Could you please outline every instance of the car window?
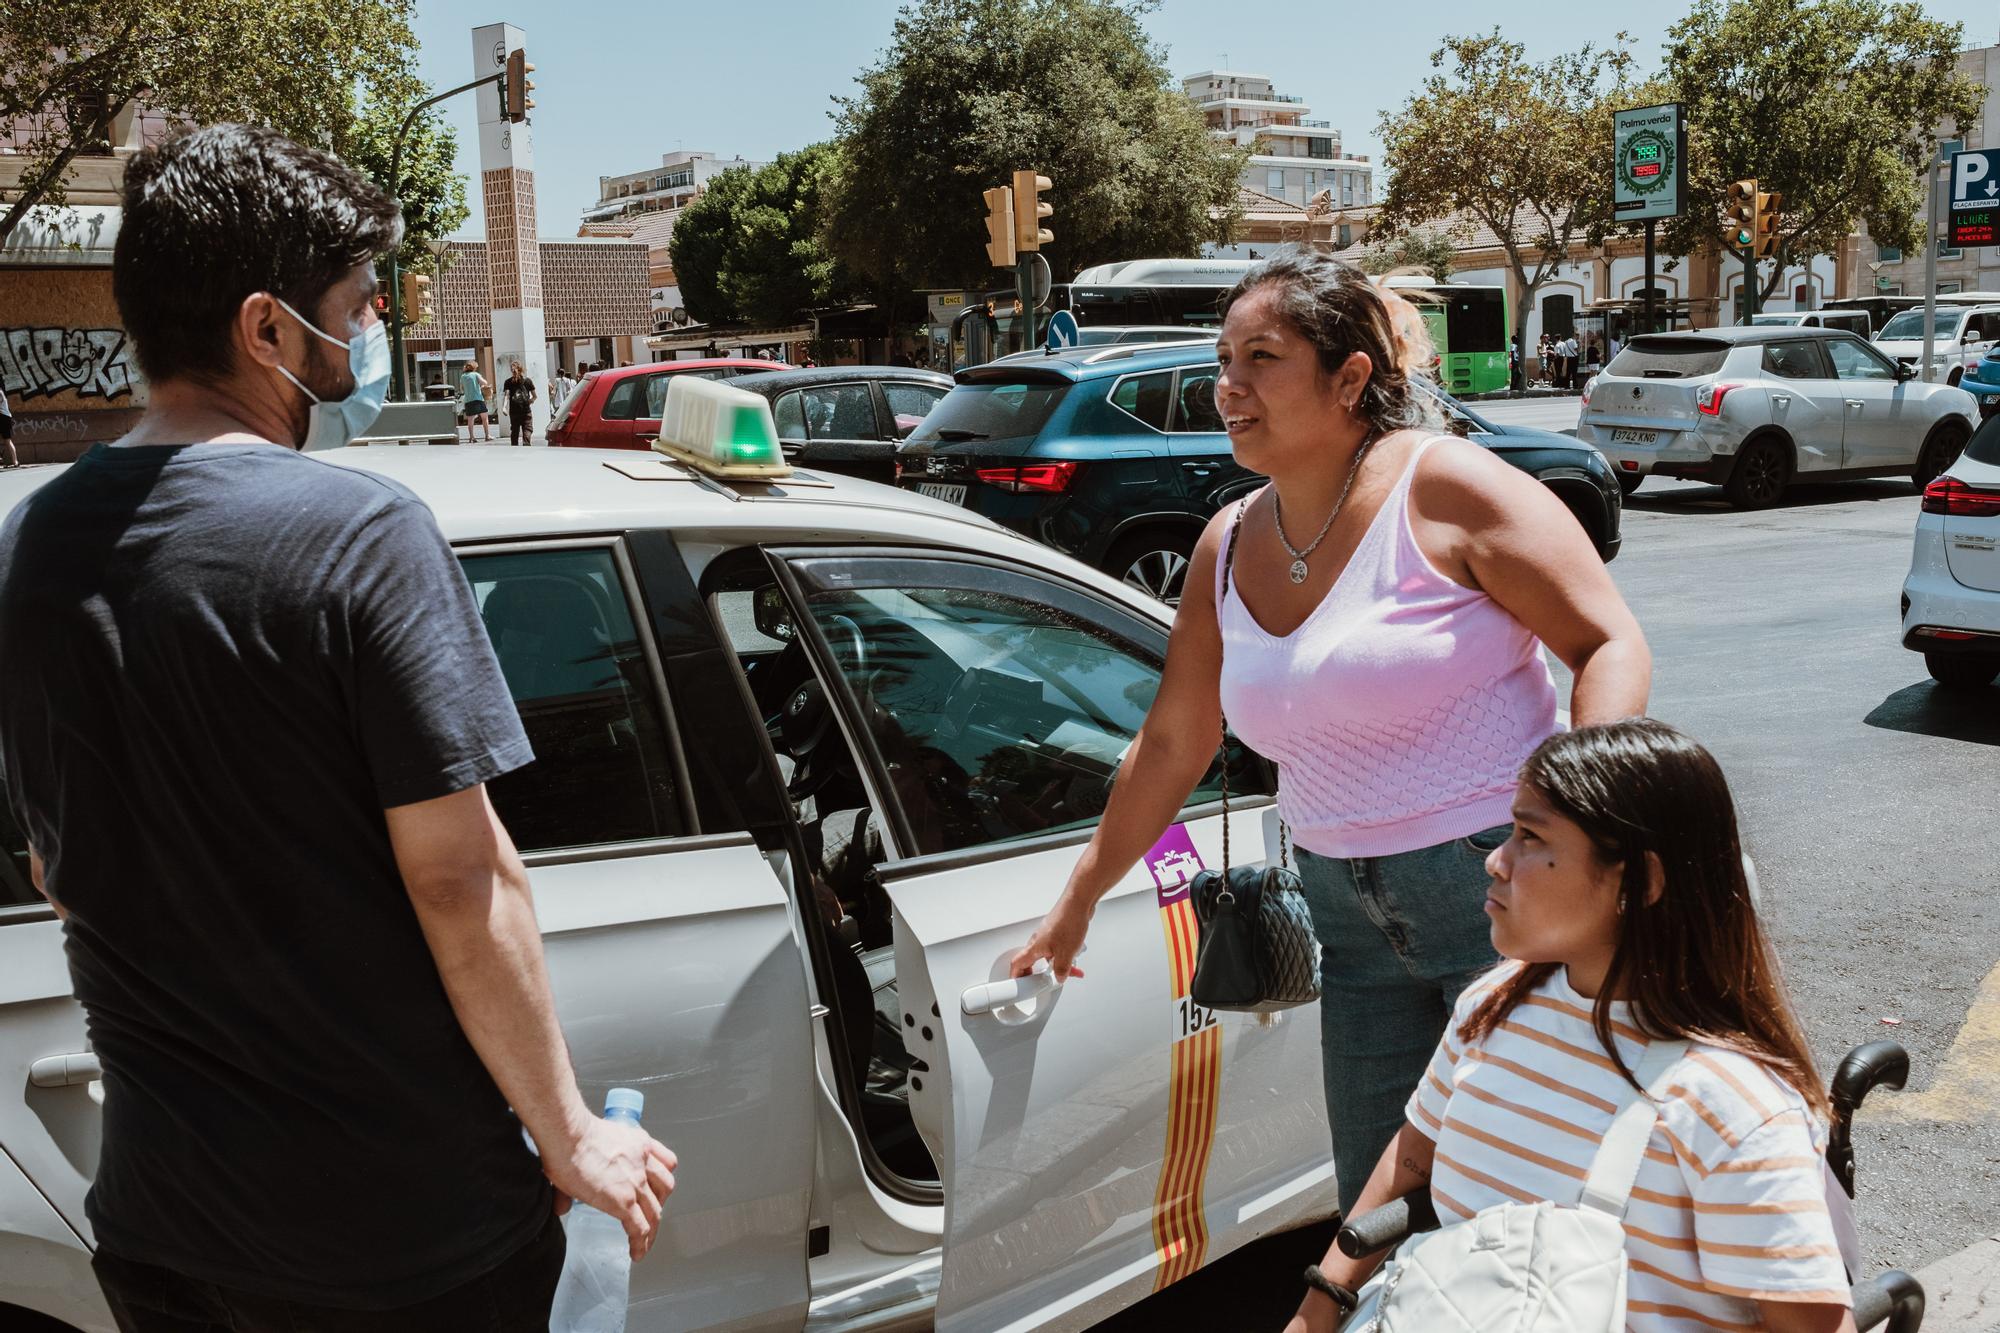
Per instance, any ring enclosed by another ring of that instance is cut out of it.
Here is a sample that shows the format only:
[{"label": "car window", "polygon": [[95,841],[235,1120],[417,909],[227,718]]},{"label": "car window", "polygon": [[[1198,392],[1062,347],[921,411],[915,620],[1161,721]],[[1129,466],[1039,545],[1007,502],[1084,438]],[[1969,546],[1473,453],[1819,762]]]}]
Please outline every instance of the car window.
[{"label": "car window", "polygon": [[945,396],[946,390],[932,385],[884,383],[882,387],[893,421],[894,433],[897,438],[905,438],[915,430]]},{"label": "car window", "polygon": [[1762,365],[1765,372],[1777,376],[1794,379],[1825,378],[1827,374],[1812,341],[1770,343],[1764,348]]},{"label": "car window", "polygon": [[1068,383],[1001,383],[960,384],[952,389],[909,438],[916,440],[1006,439],[1033,436],[1040,431],[1069,387]]},{"label": "car window", "polygon": [[635,420],[640,416],[642,404],[646,401],[647,379],[660,377],[644,377],[635,375],[626,377],[614,382],[601,411],[602,418],[606,420]]},{"label": "car window", "polygon": [[1176,407],[1172,429],[1177,432],[1221,432],[1225,428],[1215,399],[1215,385],[1219,367],[1208,366],[1181,371],[1176,395]]},{"label": "car window", "polygon": [[806,435],[805,422],[800,392],[795,390],[781,395],[773,405],[773,415],[776,431],[782,440],[804,440]]},{"label": "car window", "polygon": [[673,374],[655,373],[644,377],[646,399],[645,416],[650,419],[656,419],[663,416],[663,406]]},{"label": "car window", "polygon": [[[1921,340],[1924,336],[1924,313],[1921,307],[1897,312],[1883,327],[1877,337],[1883,340]],[[1938,340],[1948,340],[1954,335],[1965,313],[1961,310],[1938,309],[1936,313],[1934,337]]]},{"label": "car window", "polygon": [[1989,464],[2000,464],[2000,414],[1986,419],[1975,433],[1963,451],[1963,456],[1974,461]]},{"label": "car window", "polygon": [[1117,383],[1110,394],[1110,403],[1154,429],[1163,432],[1167,430],[1173,372],[1162,371],[1126,377]]},{"label": "car window", "polygon": [[461,560],[533,750],[534,761],[489,783],[490,797],[518,848],[526,852],[684,835],[678,777],[659,702],[612,555],[606,547],[469,555]]},{"label": "car window", "polygon": [[871,388],[866,382],[809,388],[802,392],[808,438],[815,439],[879,439]]},{"label": "car window", "polygon": [[1865,344],[1850,338],[1839,338],[1826,341],[1825,347],[1837,377],[1843,380],[1896,380],[1896,372],[1887,360]]},{"label": "car window", "polygon": [[1720,370],[1727,358],[1730,344],[1714,339],[1665,335],[1648,335],[1635,338],[1624,346],[1606,369],[1606,373],[1615,376],[1638,378],[1691,378],[1712,374]]},{"label": "car window", "polygon": [[[1094,825],[1102,815],[1114,777],[1159,688],[1162,660],[1115,629],[1119,612],[1095,620],[1090,599],[1029,576],[944,561],[895,561],[903,586],[843,588],[808,593],[808,606],[857,698],[914,836],[916,855],[961,850]],[[1241,795],[1270,790],[1262,766],[1239,745],[1231,745],[1231,792]],[[964,569],[966,586],[924,586],[923,565]],[[1218,798],[1222,771],[1219,758],[1190,797],[1191,805]]]}]

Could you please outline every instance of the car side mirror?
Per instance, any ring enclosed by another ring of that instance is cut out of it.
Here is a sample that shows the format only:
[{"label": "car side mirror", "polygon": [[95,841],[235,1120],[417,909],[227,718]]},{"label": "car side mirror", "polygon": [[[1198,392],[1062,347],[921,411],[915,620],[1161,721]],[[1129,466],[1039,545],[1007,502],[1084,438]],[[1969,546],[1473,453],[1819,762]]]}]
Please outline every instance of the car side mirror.
[{"label": "car side mirror", "polygon": [[1913,364],[1898,362],[1896,366],[1896,377],[1899,382],[1908,381],[1916,378],[1919,370]]},{"label": "car side mirror", "polygon": [[753,616],[756,629],[763,637],[789,643],[795,639],[797,630],[789,604],[782,590],[775,584],[766,584],[756,590],[753,606]]}]

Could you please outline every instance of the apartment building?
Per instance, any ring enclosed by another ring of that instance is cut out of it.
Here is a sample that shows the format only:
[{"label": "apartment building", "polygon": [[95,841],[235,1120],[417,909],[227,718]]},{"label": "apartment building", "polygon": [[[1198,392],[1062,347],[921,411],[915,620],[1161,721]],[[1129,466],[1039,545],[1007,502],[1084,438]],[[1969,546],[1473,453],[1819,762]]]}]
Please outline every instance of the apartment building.
[{"label": "apartment building", "polygon": [[1183,78],[1184,93],[1201,109],[1212,135],[1253,150],[1239,184],[1257,194],[1303,206],[1324,191],[1332,208],[1364,207],[1373,202],[1372,165],[1366,156],[1343,154],[1340,133],[1325,120],[1310,119],[1310,108],[1301,97],[1277,92],[1268,76],[1213,69]]},{"label": "apartment building", "polygon": [[727,170],[742,167],[754,170],[767,164],[736,157],[722,158],[708,151],[677,151],[662,155],[659,166],[617,176],[600,176],[600,199],[582,212],[582,223],[600,222],[627,215],[660,211],[677,211],[693,201],[714,177]]}]

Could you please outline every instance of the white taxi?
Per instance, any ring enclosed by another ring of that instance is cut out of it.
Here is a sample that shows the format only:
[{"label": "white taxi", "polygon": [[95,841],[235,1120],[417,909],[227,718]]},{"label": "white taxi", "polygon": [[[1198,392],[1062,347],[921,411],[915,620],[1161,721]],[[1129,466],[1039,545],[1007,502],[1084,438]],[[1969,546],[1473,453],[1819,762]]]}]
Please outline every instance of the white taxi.
[{"label": "white taxi", "polygon": [[1902,594],[1902,640],[1905,647],[1922,653],[1931,677],[1948,689],[1980,690],[2000,678],[2000,417],[1989,418],[1956,461],[1925,488],[1914,539],[1912,563]]},{"label": "white taxi", "polygon": [[[1161,842],[1098,909],[1086,980],[1006,979],[1007,963],[1062,887],[1158,686],[1171,612],[1117,581],[957,508],[866,482],[786,470],[762,398],[684,377],[673,383],[661,452],[365,446],[325,457],[400,480],[428,502],[457,551],[538,758],[490,791],[529,865],[558,1009],[587,1100],[618,1084],[646,1091],[646,1122],[683,1163],[655,1251],[633,1269],[630,1330],[1081,1330],[1255,1237],[1331,1215],[1335,1204],[1315,1009],[1258,1018],[1201,1011],[1188,998],[1194,930],[1186,882],[1221,850],[1220,759]],[[90,1272],[84,1199],[97,1155],[102,1087],[63,959],[60,926],[28,882],[21,836],[9,826],[0,871],[0,1179],[0,1326],[25,1309],[77,1330],[113,1329]],[[1262,842],[1274,778],[1262,760],[1236,747],[1229,756],[1237,849]],[[0,477],[0,512],[60,471],[35,467]]]}]

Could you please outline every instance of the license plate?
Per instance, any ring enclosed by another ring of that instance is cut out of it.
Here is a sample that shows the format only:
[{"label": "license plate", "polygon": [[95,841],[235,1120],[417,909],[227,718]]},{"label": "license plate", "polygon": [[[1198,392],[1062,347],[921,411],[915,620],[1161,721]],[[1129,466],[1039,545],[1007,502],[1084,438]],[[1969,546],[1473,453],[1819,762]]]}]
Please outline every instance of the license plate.
[{"label": "license plate", "polygon": [[963,484],[950,484],[926,482],[918,485],[917,489],[921,495],[956,505],[963,504],[967,491],[967,486]]},{"label": "license plate", "polygon": [[1650,445],[1656,442],[1657,432],[1649,430],[1627,429],[1621,428],[1611,431],[1611,439],[1614,444]]}]

